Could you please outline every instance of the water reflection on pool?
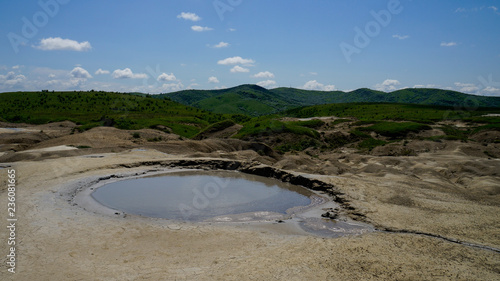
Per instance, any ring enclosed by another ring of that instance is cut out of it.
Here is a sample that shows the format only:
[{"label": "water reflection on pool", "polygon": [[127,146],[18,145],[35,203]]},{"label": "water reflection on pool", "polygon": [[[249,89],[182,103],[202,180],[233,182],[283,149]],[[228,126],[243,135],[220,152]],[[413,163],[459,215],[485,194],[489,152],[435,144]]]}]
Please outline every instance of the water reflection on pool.
[{"label": "water reflection on pool", "polygon": [[100,203],[110,208],[132,214],[158,218],[195,221],[201,221],[218,216],[256,212],[269,212],[285,214],[288,209],[298,206],[308,206],[311,202],[309,197],[313,194],[304,188],[279,181],[274,179],[234,172],[205,171],[174,172],[165,175],[125,180],[104,185],[92,193],[92,197]]}]

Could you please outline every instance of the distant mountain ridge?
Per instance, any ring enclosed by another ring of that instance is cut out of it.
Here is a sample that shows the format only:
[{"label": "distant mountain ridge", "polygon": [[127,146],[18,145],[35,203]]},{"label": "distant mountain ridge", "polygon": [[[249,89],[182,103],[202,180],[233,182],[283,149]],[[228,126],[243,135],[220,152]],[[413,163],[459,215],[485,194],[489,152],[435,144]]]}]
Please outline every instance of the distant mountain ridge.
[{"label": "distant mountain ridge", "polygon": [[396,103],[449,106],[460,108],[491,107],[500,107],[500,97],[477,96],[448,90],[425,88],[410,88],[394,91],[389,93],[363,88],[348,92],[338,91],[317,91],[283,87],[268,90],[257,85],[245,84],[231,88],[218,90],[186,90],[154,96],[158,98],[167,98],[180,103],[216,113],[225,114],[244,114],[252,116],[257,116],[276,113],[298,107],[334,103]]}]

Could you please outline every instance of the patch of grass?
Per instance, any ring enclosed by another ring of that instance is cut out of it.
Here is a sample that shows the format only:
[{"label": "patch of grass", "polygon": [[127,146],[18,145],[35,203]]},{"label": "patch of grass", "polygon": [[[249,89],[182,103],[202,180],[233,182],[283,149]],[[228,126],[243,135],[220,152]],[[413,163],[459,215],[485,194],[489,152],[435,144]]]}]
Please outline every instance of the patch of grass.
[{"label": "patch of grass", "polygon": [[137,139],[142,137],[140,135],[138,132],[136,132],[132,134],[132,137]]},{"label": "patch of grass", "polygon": [[156,137],[152,138],[148,138],[147,141],[150,142],[159,142],[163,140],[163,138],[161,137]]},{"label": "patch of grass", "polygon": [[488,151],[484,151],[482,152],[490,158],[494,158],[495,159],[499,157],[497,157]]},{"label": "patch of grass", "polygon": [[358,148],[364,150],[372,151],[375,147],[387,144],[388,142],[382,140],[378,140],[370,137],[362,141],[358,144]]},{"label": "patch of grass", "polygon": [[489,131],[493,130],[496,131],[500,131],[500,123],[491,123],[493,124],[489,124],[478,127],[471,132],[472,133],[477,133],[479,132],[488,130]]},{"label": "patch of grass", "polygon": [[456,140],[467,141],[469,136],[472,132],[468,129],[460,129],[453,126],[447,125],[441,127],[441,130],[446,134],[445,139],[450,140]]},{"label": "patch of grass", "polygon": [[283,133],[291,133],[297,135],[303,135],[308,136],[314,138],[319,138],[320,134],[316,130],[309,128],[295,125],[290,122],[282,122],[278,120],[274,119],[266,118],[256,118],[244,124],[244,127],[233,137],[242,139],[250,137],[259,136],[266,136]]},{"label": "patch of grass", "polygon": [[236,123],[231,120],[223,120],[225,121],[218,122],[211,125],[202,131],[205,132],[214,132],[218,131],[223,130],[230,127],[236,125],[234,124]]},{"label": "patch of grass", "polygon": [[371,125],[376,124],[380,121],[370,120],[359,120],[361,121],[357,121],[350,125],[354,126],[358,126]]},{"label": "patch of grass", "polygon": [[91,122],[93,123],[88,123],[84,125],[82,125],[76,128],[78,131],[79,132],[83,132],[91,129],[97,127],[101,126],[101,124],[99,123]]},{"label": "patch of grass", "polygon": [[308,137],[303,137],[299,139],[299,140],[291,142],[287,142],[287,143],[276,146],[275,148],[279,153],[283,153],[291,151],[302,151],[308,148],[312,147],[316,148],[318,147],[320,143],[318,141]]},{"label": "patch of grass", "polygon": [[428,130],[432,128],[428,125],[412,122],[391,122],[385,121],[383,122],[379,122],[371,126],[366,127],[358,128],[358,130],[365,131],[372,131],[378,134],[389,137],[394,138],[400,138],[405,137],[408,133],[413,132],[417,133],[423,130]]},{"label": "patch of grass", "polygon": [[343,134],[339,133],[340,134],[336,134],[330,135],[324,138],[325,143],[329,144],[328,145],[322,148],[326,149],[327,148],[334,149],[345,146],[345,145],[358,141],[359,139],[358,137],[350,135],[347,136]]},{"label": "patch of grass", "polygon": [[81,145],[80,146],[76,146],[76,148],[81,149],[86,149],[91,148],[91,146]]},{"label": "patch of grass", "polygon": [[370,135],[364,132],[362,132],[358,129],[360,128],[356,128],[356,129],[350,131],[351,134],[357,137],[363,139],[372,137]]}]

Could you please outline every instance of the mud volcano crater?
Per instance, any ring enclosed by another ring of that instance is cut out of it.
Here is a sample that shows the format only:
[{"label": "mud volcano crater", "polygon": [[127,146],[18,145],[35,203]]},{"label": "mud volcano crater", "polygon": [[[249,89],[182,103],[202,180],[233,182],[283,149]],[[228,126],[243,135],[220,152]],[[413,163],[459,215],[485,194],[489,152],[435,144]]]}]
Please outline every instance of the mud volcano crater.
[{"label": "mud volcano crater", "polygon": [[244,162],[228,160],[203,159],[173,160],[150,161],[122,164],[109,167],[114,169],[150,167],[140,173],[116,174],[95,178],[77,188],[69,201],[92,212],[126,217],[130,215],[136,216],[198,223],[202,222],[241,223],[289,222],[307,233],[314,233],[321,236],[333,237],[370,232],[375,229],[368,224],[364,215],[356,211],[333,185],[307,176],[294,174],[255,162]]},{"label": "mud volcano crater", "polygon": [[270,218],[293,213],[295,210],[305,208],[313,201],[309,198],[315,194],[302,187],[264,177],[237,172],[217,171],[184,171],[120,181],[104,185],[96,190],[91,194],[94,199],[103,205],[130,214],[158,218],[162,218],[178,220],[201,221],[213,218],[225,219],[221,216],[243,214],[244,218],[256,217]]}]

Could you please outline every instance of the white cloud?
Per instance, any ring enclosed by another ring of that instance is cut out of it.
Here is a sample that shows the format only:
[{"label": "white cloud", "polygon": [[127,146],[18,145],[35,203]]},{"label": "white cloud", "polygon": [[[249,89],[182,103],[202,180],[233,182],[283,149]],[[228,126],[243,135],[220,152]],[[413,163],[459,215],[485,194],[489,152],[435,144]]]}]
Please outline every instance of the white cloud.
[{"label": "white cloud", "polygon": [[21,74],[17,74],[14,72],[10,71],[5,75],[0,75],[0,86],[8,86],[5,88],[10,88],[19,84],[20,84],[27,79],[26,78],[25,76]]},{"label": "white cloud", "polygon": [[75,67],[70,73],[73,78],[83,79],[87,79],[92,78],[92,77],[87,70],[86,70],[81,67]]},{"label": "white cloud", "polygon": [[257,85],[263,87],[268,88],[277,86],[276,85],[276,81],[272,80],[264,80],[266,81],[261,81],[257,83]]},{"label": "white cloud", "polygon": [[230,44],[226,42],[221,41],[221,42],[213,46],[213,48],[225,48],[229,46]]},{"label": "white cloud", "polygon": [[440,46],[445,47],[452,47],[457,45],[457,43],[455,42],[442,42],[440,45]]},{"label": "white cloud", "polygon": [[400,40],[408,39],[410,36],[408,35],[400,35],[396,34],[391,37],[396,38]]},{"label": "white cloud", "polygon": [[141,73],[134,74],[130,68],[126,68],[122,70],[120,69],[115,70],[112,74],[112,77],[115,79],[124,79],[128,78],[135,79],[143,79],[149,77],[145,74]]},{"label": "white cloud", "polygon": [[325,85],[316,81],[317,80],[313,80],[306,82],[302,88],[306,90],[312,90],[327,91],[331,91],[335,90],[335,85]]},{"label": "white cloud", "polygon": [[65,90],[80,89],[84,86],[87,79],[75,78],[71,78],[73,79],[55,79],[47,81],[35,81],[35,83],[36,87],[41,88],[48,88]]},{"label": "white cloud", "polygon": [[252,77],[257,78],[274,78],[275,76],[274,74],[268,71],[263,71],[265,72],[260,72],[252,76]]},{"label": "white cloud", "polygon": [[310,72],[309,74],[315,76],[319,74],[316,72]]},{"label": "white cloud", "polygon": [[233,28],[232,28],[227,29],[231,32],[235,32],[237,30]]},{"label": "white cloud", "polygon": [[158,76],[157,81],[173,81],[177,80],[177,79],[173,73],[169,74],[163,73],[162,74]]},{"label": "white cloud", "polygon": [[16,65],[11,67],[13,68],[11,69],[16,69],[16,70],[21,68],[22,67],[24,66],[20,65]]},{"label": "white cloud", "polygon": [[493,95],[498,96],[496,95],[500,96],[500,89],[498,88],[493,87],[489,86],[482,90],[486,95]]},{"label": "white cloud", "polygon": [[456,9],[455,12],[456,13],[474,13],[483,11],[492,10],[492,12],[498,15],[500,15],[499,8],[496,6],[491,6],[487,7],[485,6],[481,6],[479,7],[475,7],[467,9],[461,7]]},{"label": "white cloud", "polygon": [[195,89],[193,88],[200,85],[196,83],[192,83],[185,88],[187,89]]},{"label": "white cloud", "polygon": [[413,88],[440,88],[440,86],[435,84],[429,84],[425,85],[414,85]]},{"label": "white cloud", "polygon": [[194,13],[184,12],[183,12],[177,16],[177,18],[181,18],[187,20],[194,21],[194,22],[202,20],[201,19],[201,17],[200,17]]},{"label": "white cloud", "polygon": [[387,92],[388,91],[393,91],[397,90],[397,87],[395,86],[399,86],[401,83],[397,80],[391,79],[387,79],[380,84],[376,84],[375,87],[376,90],[381,91]]},{"label": "white cloud", "polygon": [[51,51],[54,50],[60,50],[81,51],[87,51],[91,49],[91,44],[87,41],[80,43],[76,41],[68,39],[63,39],[59,37],[51,38],[46,38],[41,40],[39,46],[32,46],[38,49]]},{"label": "white cloud", "polygon": [[191,28],[193,31],[200,32],[209,31],[214,29],[209,27],[196,26],[192,26]]},{"label": "white cloud", "polygon": [[101,69],[100,67],[95,73],[95,75],[109,74],[110,72],[111,71]]},{"label": "white cloud", "polygon": [[474,84],[470,83],[466,83],[456,82],[453,84],[457,87],[458,91],[468,93],[474,93],[478,91],[479,89],[479,87]]},{"label": "white cloud", "polygon": [[249,65],[254,63],[255,61],[251,59],[245,59],[239,56],[237,56],[233,57],[227,58],[223,60],[219,60],[218,63],[220,65],[232,65],[236,64]]},{"label": "white cloud", "polygon": [[180,91],[184,87],[182,83],[178,82],[179,83],[174,83],[164,84],[161,86],[161,90],[165,92],[169,92]]},{"label": "white cloud", "polygon": [[208,78],[208,82],[211,83],[219,83],[219,80],[216,78],[218,77],[212,76]]},{"label": "white cloud", "polygon": [[249,69],[241,67],[241,66],[236,65],[236,66],[233,67],[230,71],[230,72],[235,73],[242,73],[249,72]]}]

